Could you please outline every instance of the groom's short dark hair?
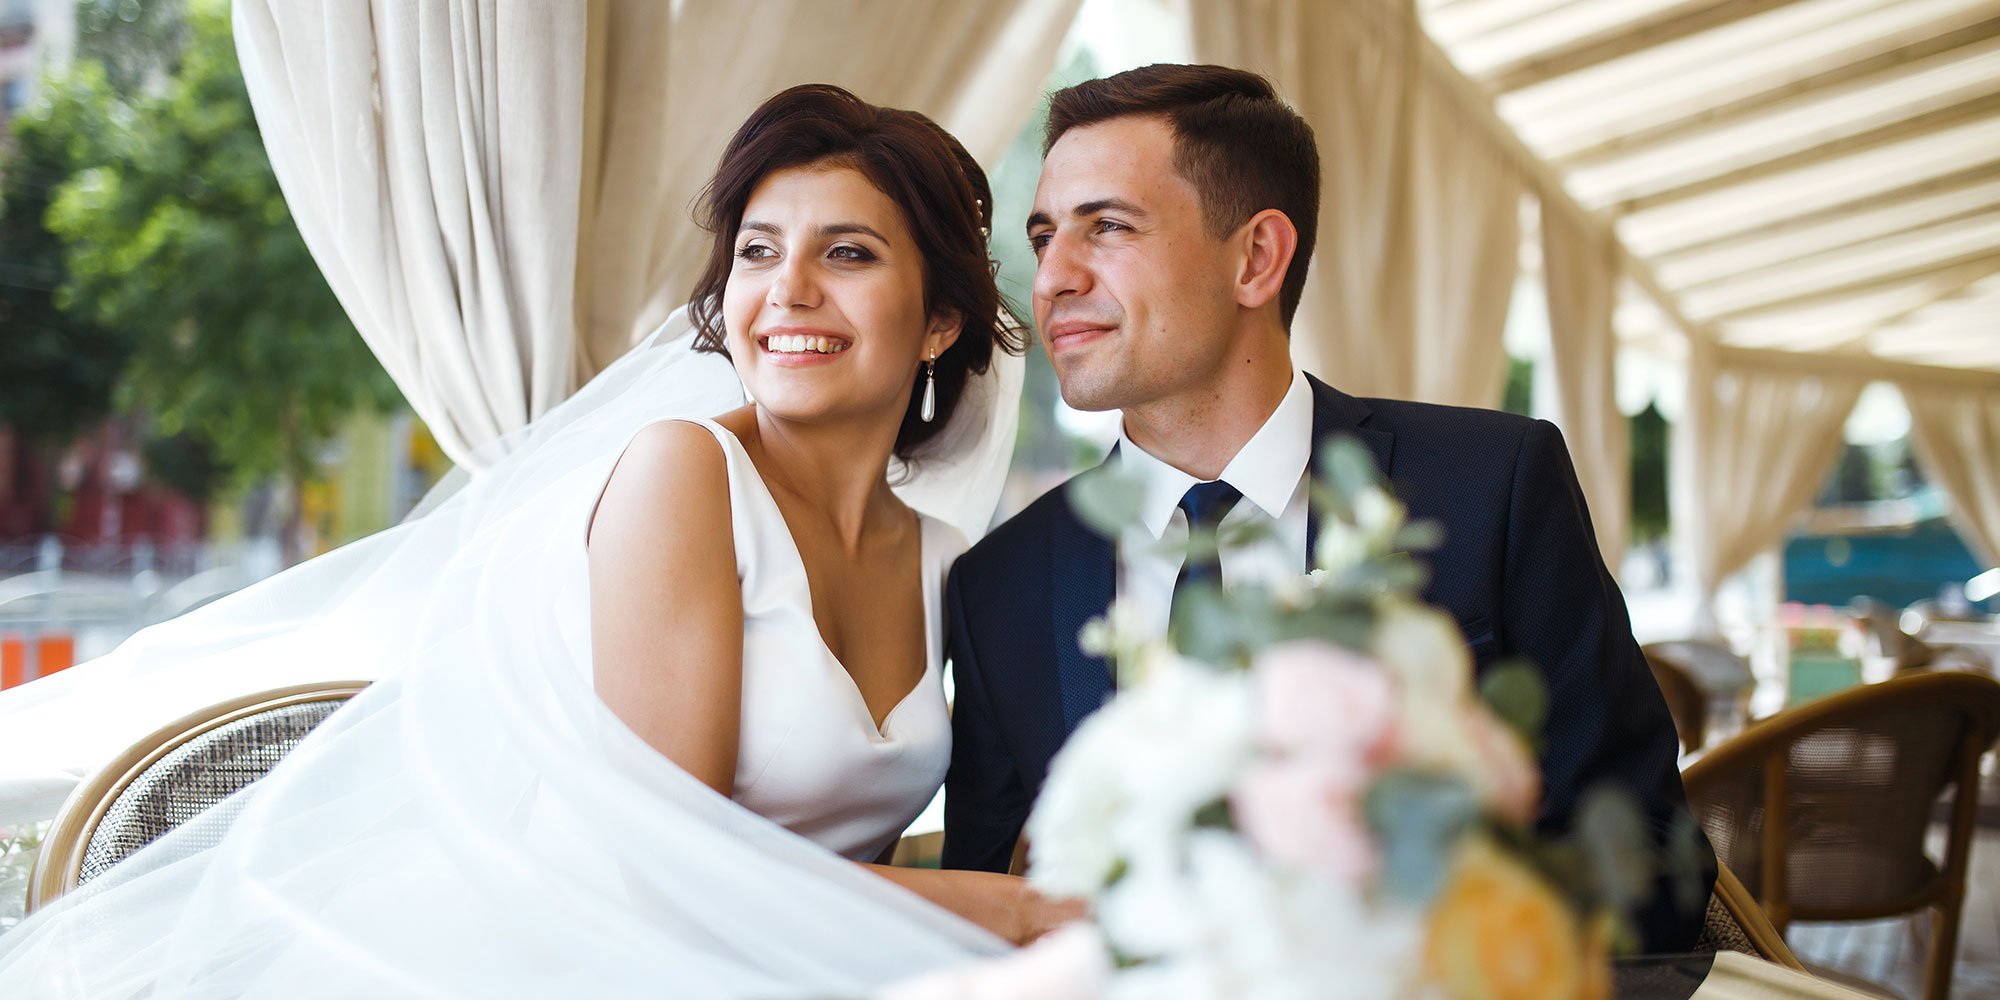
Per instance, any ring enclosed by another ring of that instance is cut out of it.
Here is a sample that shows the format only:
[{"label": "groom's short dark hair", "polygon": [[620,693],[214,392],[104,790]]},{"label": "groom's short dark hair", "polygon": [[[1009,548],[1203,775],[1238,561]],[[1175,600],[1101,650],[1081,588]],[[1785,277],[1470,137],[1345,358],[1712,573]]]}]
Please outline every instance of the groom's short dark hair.
[{"label": "groom's short dark hair", "polygon": [[1320,161],[1312,128],[1279,97],[1270,82],[1256,73],[1215,65],[1154,64],[1068,87],[1051,95],[1043,146],[1044,156],[1068,130],[1128,116],[1153,116],[1168,122],[1176,139],[1175,168],[1199,193],[1206,231],[1215,239],[1227,235],[1260,211],[1274,208],[1286,214],[1298,233],[1298,244],[1280,291],[1281,319],[1288,326],[1299,303],[1315,241],[1320,191]]}]

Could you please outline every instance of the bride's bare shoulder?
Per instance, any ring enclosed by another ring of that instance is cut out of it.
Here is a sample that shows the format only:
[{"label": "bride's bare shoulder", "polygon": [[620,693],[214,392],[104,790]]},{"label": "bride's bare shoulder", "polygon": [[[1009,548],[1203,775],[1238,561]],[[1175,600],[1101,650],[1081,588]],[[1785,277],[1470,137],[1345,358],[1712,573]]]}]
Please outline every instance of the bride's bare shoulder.
[{"label": "bride's bare shoulder", "polygon": [[593,511],[587,537],[593,548],[600,547],[607,536],[619,538],[619,545],[666,531],[706,533],[719,528],[724,539],[729,536],[728,459],[722,443],[706,425],[682,420],[661,420],[637,430],[614,465]]}]

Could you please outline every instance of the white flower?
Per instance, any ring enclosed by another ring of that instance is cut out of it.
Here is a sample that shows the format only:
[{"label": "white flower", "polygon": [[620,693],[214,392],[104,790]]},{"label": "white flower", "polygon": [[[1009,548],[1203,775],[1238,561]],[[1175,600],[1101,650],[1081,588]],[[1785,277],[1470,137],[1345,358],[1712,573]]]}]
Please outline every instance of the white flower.
[{"label": "white flower", "polygon": [[1028,825],[1032,879],[1052,895],[1095,897],[1119,864],[1171,863],[1196,812],[1226,795],[1253,751],[1249,677],[1239,672],[1218,670],[1162,652],[1147,656],[1143,679],[1085,722],[1057,755]]},{"label": "white flower", "polygon": [[[1408,995],[1422,934],[1421,914],[1401,908],[1371,907],[1363,895],[1329,880],[1293,877],[1270,869],[1239,837],[1225,831],[1202,830],[1189,837],[1186,866],[1140,883],[1127,878],[1109,892],[1099,914],[1108,938],[1127,954],[1163,953],[1166,957],[1114,973],[1107,1000],[1221,1000],[1242,997],[1276,1000],[1340,1000]],[[1160,953],[1136,945],[1168,946]]]}]

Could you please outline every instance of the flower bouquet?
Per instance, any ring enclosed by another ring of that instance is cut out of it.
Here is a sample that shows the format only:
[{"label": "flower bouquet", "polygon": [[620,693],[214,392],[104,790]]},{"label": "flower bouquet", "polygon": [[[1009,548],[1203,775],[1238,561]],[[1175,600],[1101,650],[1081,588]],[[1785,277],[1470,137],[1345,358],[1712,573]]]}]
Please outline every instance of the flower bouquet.
[{"label": "flower bouquet", "polygon": [[[1117,606],[1084,633],[1085,646],[1115,663],[1120,693],[1079,728],[1056,758],[1027,826],[1031,881],[1047,895],[1088,899],[1092,915],[1009,957],[907,983],[887,997],[1322,998],[1411,997],[1577,1000],[1606,996],[1621,910],[1653,889],[1654,864],[1635,806],[1614,791],[1585,796],[1569,836],[1549,841],[1532,832],[1540,789],[1533,749],[1546,702],[1538,674],[1526,665],[1495,666],[1476,688],[1470,655],[1453,619],[1418,600],[1426,571],[1414,554],[1436,547],[1437,529],[1408,521],[1359,444],[1336,440],[1319,466],[1330,474],[1312,486],[1321,521],[1313,573],[1283,583],[1189,590],[1177,600],[1169,637],[1140,634],[1129,608]],[[1114,534],[1137,520],[1138,488],[1103,471],[1076,485],[1078,511],[1097,529]],[[1220,537],[1189,537],[1191,557],[1252,540],[1226,527]]]}]

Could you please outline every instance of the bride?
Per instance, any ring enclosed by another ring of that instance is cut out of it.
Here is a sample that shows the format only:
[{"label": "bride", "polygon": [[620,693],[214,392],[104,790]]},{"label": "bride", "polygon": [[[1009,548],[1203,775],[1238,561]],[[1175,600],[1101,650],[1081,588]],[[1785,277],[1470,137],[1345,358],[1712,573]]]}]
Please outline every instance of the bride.
[{"label": "bride", "polygon": [[[715,246],[688,311],[510,444],[507,458],[420,518],[147,633],[79,673],[98,683],[63,690],[72,714],[93,694],[133,696],[178,670],[251,676],[250,666],[335,677],[368,663],[380,679],[326,722],[266,777],[0,937],[0,995],[11,997],[828,996],[865,994],[897,979],[1025,942],[1074,913],[1006,875],[895,869],[876,864],[939,789],[950,753],[938,612],[942,574],[967,541],[952,519],[981,529],[1012,443],[996,375],[1023,340],[1003,317],[985,247],[992,200],[982,172],[954,139],[918,113],[873,107],[835,87],[807,85],[767,100],[733,137],[704,198]],[[10,722],[57,714],[46,696],[0,707]]]}]

